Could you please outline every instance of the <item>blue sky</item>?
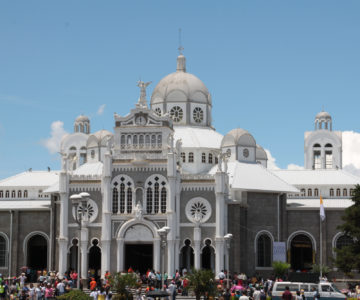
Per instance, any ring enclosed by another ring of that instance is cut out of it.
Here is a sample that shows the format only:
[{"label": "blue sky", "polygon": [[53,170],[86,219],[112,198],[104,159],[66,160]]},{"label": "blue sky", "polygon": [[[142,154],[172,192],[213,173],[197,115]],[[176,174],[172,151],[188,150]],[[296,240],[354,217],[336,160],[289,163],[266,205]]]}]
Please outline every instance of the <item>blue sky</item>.
[{"label": "blue sky", "polygon": [[[303,166],[303,131],[312,130],[314,117],[323,107],[332,115],[334,128],[338,130],[360,132],[359,112],[360,108],[360,1],[268,1],[154,1],[30,1],[2,0],[0,6],[0,179],[30,168],[37,169],[59,169],[59,155],[49,153],[43,142],[51,136],[51,124],[56,121],[64,122],[64,131],[71,132],[74,119],[81,113],[90,116],[93,131],[104,129],[112,130],[114,124],[113,113],[126,114],[133,106],[139,95],[136,83],[139,78],[154,82],[149,88],[149,94],[161,78],[175,70],[178,44],[178,29],[182,27],[182,42],[187,60],[187,70],[202,79],[212,94],[214,127],[223,134],[236,127],[247,129],[253,134],[258,144],[270,150],[279,167],[285,168],[292,163]],[[97,114],[99,107],[105,104],[103,114]],[[359,155],[353,151],[354,159]]]}]

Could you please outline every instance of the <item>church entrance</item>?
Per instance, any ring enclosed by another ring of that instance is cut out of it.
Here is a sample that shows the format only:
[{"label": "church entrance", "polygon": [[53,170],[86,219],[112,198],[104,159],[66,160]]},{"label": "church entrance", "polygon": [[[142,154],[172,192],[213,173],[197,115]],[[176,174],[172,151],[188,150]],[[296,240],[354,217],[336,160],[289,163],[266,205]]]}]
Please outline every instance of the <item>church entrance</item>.
[{"label": "church entrance", "polygon": [[27,265],[30,269],[35,270],[40,270],[47,269],[47,263],[48,253],[47,240],[41,235],[34,235],[28,240],[27,245]]},{"label": "church entrance", "polygon": [[211,240],[207,239],[205,242],[205,246],[202,250],[201,259],[201,267],[204,269],[209,269],[213,270],[214,269],[215,261],[215,257],[214,250],[211,246]]},{"label": "church entrance", "polygon": [[127,271],[131,267],[134,271],[138,271],[142,274],[146,273],[147,269],[153,269],[153,244],[125,244],[125,267]]},{"label": "church entrance", "polygon": [[188,273],[194,266],[194,251],[192,247],[191,246],[191,242],[188,238],[186,241],[185,239],[184,245],[181,249],[180,254],[180,266],[181,270],[186,269]]},{"label": "church entrance", "polygon": [[98,277],[98,274],[101,268],[101,250],[98,246],[99,241],[96,239],[95,238],[92,242],[92,246],[89,251],[89,260],[88,264],[90,272],[90,274],[96,278]]},{"label": "church entrance", "polygon": [[295,270],[295,271],[310,270],[312,267],[313,262],[314,264],[313,257],[313,250],[312,243],[309,237],[303,234],[299,234],[294,237],[291,242],[291,248],[290,252],[291,262],[291,268]]}]

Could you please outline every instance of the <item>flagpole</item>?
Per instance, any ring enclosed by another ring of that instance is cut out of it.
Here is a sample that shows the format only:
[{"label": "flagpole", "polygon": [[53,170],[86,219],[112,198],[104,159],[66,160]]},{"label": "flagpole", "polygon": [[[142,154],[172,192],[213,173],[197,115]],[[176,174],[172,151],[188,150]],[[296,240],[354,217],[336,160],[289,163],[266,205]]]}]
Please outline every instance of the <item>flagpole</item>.
[{"label": "flagpole", "polygon": [[322,218],[323,217],[319,216],[320,226],[320,243],[319,247],[320,253],[320,281],[322,277]]}]

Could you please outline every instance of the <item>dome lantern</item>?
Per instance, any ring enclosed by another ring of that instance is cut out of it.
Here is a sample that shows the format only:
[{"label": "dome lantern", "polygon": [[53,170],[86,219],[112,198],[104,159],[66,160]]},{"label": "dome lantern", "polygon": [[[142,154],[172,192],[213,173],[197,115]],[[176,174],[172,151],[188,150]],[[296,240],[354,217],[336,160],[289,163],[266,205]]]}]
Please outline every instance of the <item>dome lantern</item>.
[{"label": "dome lantern", "polygon": [[81,114],[75,119],[74,124],[74,132],[79,132],[87,134],[91,133],[90,132],[90,121],[88,117],[84,115]]},{"label": "dome lantern", "polygon": [[323,110],[317,114],[315,118],[315,130],[328,130],[332,131],[332,119],[331,115],[327,112]]}]

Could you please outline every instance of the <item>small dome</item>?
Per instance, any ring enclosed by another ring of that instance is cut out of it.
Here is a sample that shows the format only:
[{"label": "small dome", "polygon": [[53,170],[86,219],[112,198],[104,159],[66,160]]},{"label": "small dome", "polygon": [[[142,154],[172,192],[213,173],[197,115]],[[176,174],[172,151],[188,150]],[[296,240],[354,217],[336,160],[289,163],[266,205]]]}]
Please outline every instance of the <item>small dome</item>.
[{"label": "small dome", "polygon": [[75,122],[90,122],[89,118],[87,116],[83,115],[79,115],[75,120]]},{"label": "small dome", "polygon": [[330,120],[332,119],[329,113],[324,111],[319,112],[316,116],[315,119],[316,120],[321,120],[319,119],[326,120]]},{"label": "small dome", "polygon": [[252,135],[247,131],[243,129],[239,128],[232,130],[224,136],[223,141],[222,139],[221,147],[241,146],[252,147],[256,147],[256,142]]},{"label": "small dome", "polygon": [[256,148],[256,159],[265,160],[267,160],[267,155],[264,149],[259,145],[257,145]]},{"label": "small dome", "polygon": [[114,136],[112,135],[114,134],[109,131],[105,130],[101,130],[96,132],[93,134],[100,142],[104,137],[109,136]]}]

